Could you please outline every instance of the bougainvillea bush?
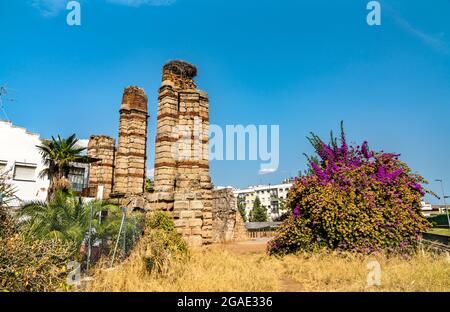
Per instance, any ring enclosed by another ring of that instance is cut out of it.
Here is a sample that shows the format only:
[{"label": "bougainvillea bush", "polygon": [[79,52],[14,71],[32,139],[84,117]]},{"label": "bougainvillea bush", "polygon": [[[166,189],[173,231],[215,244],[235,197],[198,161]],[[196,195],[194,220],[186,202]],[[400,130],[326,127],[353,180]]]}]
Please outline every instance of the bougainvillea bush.
[{"label": "bougainvillea bush", "polygon": [[278,231],[275,237],[268,245],[269,254],[285,254],[300,251],[308,251],[321,248],[368,253],[383,251],[408,253],[414,250],[420,239],[420,233],[429,227],[429,223],[421,213],[421,200],[426,191],[421,185],[427,183],[420,175],[412,173],[409,167],[398,159],[400,155],[370,150],[367,141],[359,146],[348,146],[342,125],[341,128],[340,142],[331,134],[331,143],[327,144],[313,133],[309,139],[315,149],[317,156],[308,157],[310,168],[308,173],[296,179],[294,184],[288,195],[287,203],[291,209],[291,214]]}]

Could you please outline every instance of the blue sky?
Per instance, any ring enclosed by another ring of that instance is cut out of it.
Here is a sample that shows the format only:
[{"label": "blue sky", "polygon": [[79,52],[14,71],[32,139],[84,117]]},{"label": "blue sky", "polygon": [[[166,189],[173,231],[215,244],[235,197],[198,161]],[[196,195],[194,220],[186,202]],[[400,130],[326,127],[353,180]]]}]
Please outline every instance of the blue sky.
[{"label": "blue sky", "polygon": [[430,189],[441,192],[435,178],[444,178],[450,194],[450,122],[450,1],[434,0],[432,5],[425,1],[382,1],[382,26],[369,27],[366,22],[366,0],[257,1],[245,0],[81,0],[82,26],[70,28],[66,23],[65,0],[1,0],[0,5],[1,52],[0,65],[0,84],[7,84],[14,102],[5,104],[9,117],[16,124],[47,137],[54,134],[68,135],[74,132],[82,139],[94,134],[117,136],[118,113],[123,87],[137,84],[145,89],[149,98],[150,127],[149,138],[149,155],[153,155],[153,145],[156,125],[157,93],[161,78],[161,65],[172,59],[183,59],[196,64],[199,70],[198,86],[210,94],[210,122],[223,126],[229,124],[280,124],[280,166],[278,172],[265,175],[258,175],[260,161],[212,161],[211,174],[215,185],[243,186],[260,183],[274,183],[305,168],[304,152],[310,153],[311,149],[305,137],[311,131],[326,136],[331,128],[337,130],[340,120],[344,120],[349,139],[357,144],[367,139],[373,148],[402,154],[402,159],[431,182]]}]

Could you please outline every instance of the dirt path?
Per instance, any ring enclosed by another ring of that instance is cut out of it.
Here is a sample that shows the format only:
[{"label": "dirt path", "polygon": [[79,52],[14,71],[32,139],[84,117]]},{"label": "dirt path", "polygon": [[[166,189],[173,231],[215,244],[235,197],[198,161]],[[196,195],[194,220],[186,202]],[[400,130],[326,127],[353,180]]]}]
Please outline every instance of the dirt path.
[{"label": "dirt path", "polygon": [[261,255],[265,254],[266,250],[267,243],[269,240],[265,238],[260,238],[262,239],[257,239],[240,242],[236,242],[224,244],[225,248],[232,253],[237,255],[254,254],[261,254]]},{"label": "dirt path", "polygon": [[[224,244],[225,248],[232,253],[238,256],[249,255],[264,255],[266,252],[267,242],[270,240],[266,238],[256,239],[247,241]],[[304,291],[303,285],[292,279],[285,276],[279,276],[280,292],[300,292]]]}]

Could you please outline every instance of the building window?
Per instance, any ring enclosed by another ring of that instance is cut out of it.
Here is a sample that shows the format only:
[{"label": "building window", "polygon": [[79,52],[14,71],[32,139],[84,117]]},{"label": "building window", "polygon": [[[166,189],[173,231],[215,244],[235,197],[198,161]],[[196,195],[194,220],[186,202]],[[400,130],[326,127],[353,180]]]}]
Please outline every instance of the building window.
[{"label": "building window", "polygon": [[15,164],[14,173],[14,180],[23,181],[27,181],[34,182],[35,180],[36,170],[37,166],[34,164],[17,163]]},{"label": "building window", "polygon": [[69,173],[68,178],[71,183],[72,187],[75,192],[81,192],[87,185],[85,178],[85,168],[74,167],[72,168],[71,168]]}]

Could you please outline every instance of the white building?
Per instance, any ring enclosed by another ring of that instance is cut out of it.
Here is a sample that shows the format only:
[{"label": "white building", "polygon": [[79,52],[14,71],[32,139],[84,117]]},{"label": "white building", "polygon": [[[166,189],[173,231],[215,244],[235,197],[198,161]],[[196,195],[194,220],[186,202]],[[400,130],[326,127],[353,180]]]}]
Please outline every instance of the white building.
[{"label": "white building", "polygon": [[259,199],[262,207],[266,208],[269,220],[274,220],[281,215],[287,211],[287,210],[284,204],[287,198],[288,193],[293,184],[291,183],[282,183],[284,184],[270,185],[264,185],[252,186],[245,189],[236,189],[234,193],[237,199],[243,201],[245,205],[246,215],[248,221],[251,212],[253,208],[254,203],[257,196]]},{"label": "white building", "polygon": [[[42,201],[46,199],[49,182],[48,178],[40,178],[39,174],[45,167],[42,162],[42,157],[37,147],[43,142],[39,134],[31,133],[24,128],[15,126],[10,122],[0,120],[0,171],[7,172],[11,180],[11,184],[15,187],[17,200],[12,203],[13,206],[18,206],[24,202],[36,200]],[[80,165],[71,172],[69,179],[72,183],[75,190],[81,190],[85,186],[87,175],[87,167]],[[82,140],[80,145],[85,144],[85,140]]]},{"label": "white building", "polygon": [[44,168],[42,162],[42,158],[36,146],[41,144],[40,134],[31,133],[23,128],[15,126],[10,122],[0,120],[0,170],[9,173],[11,180],[11,184],[16,188],[16,195],[19,201],[12,204],[16,206],[25,201],[38,200],[45,200],[49,183],[48,179],[43,179],[39,178],[39,174]]}]

